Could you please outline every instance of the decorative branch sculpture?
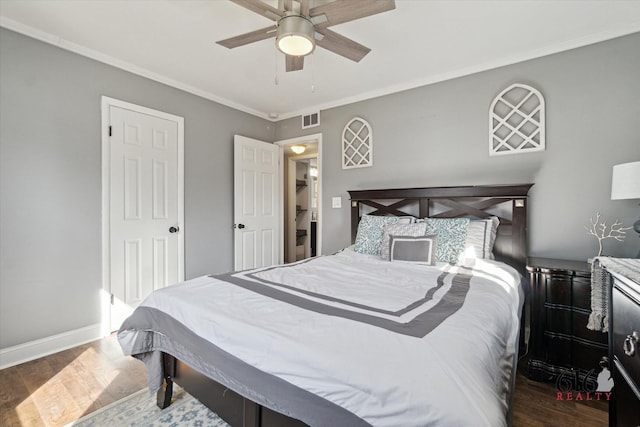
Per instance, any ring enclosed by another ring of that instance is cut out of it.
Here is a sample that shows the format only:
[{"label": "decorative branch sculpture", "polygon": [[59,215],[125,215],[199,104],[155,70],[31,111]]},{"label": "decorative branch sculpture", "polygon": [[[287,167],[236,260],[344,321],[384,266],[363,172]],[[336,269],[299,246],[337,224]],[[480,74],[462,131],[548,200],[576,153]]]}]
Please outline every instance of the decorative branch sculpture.
[{"label": "decorative branch sculpture", "polygon": [[590,225],[589,227],[585,225],[585,228],[589,234],[595,236],[598,240],[599,250],[597,256],[601,256],[603,248],[603,240],[610,238],[612,238],[618,241],[623,241],[626,236],[626,231],[631,229],[634,227],[622,227],[622,222],[617,219],[615,221],[610,227],[607,227],[606,222],[600,223],[600,215],[597,211],[595,219],[590,218]]}]

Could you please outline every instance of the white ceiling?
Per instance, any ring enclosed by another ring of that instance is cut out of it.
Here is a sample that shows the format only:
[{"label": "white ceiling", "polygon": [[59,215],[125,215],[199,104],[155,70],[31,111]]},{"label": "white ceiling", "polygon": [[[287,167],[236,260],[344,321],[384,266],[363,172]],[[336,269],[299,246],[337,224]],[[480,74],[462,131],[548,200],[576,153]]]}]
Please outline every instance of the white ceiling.
[{"label": "white ceiling", "polygon": [[[332,27],[335,31],[372,49],[359,64],[319,48],[305,63],[304,70],[285,74],[283,55],[277,54],[273,38],[230,50],[218,45],[216,41],[268,26],[274,22],[226,0],[128,0],[0,0],[0,25],[259,116],[276,120],[399,91],[557,52],[640,31],[640,1],[588,0],[397,0],[395,10]],[[277,6],[277,0],[266,0],[273,6]]]}]

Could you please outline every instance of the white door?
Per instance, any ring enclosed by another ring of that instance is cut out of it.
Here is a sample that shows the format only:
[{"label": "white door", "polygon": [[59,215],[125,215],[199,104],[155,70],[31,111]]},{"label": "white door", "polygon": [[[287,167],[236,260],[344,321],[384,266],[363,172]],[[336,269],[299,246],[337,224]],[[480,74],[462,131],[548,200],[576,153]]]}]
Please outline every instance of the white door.
[{"label": "white door", "polygon": [[237,135],[234,138],[234,228],[235,238],[234,267],[236,271],[259,267],[272,265],[280,263],[281,220],[280,213],[281,208],[279,183],[280,179],[279,161],[280,157],[280,148],[276,145]]},{"label": "white door", "polygon": [[108,153],[109,168],[108,246],[109,278],[111,293],[111,330],[117,329],[122,322],[143,299],[154,290],[176,283],[184,279],[183,247],[184,243],[183,209],[182,118],[118,102],[112,102],[106,106],[109,126]]}]

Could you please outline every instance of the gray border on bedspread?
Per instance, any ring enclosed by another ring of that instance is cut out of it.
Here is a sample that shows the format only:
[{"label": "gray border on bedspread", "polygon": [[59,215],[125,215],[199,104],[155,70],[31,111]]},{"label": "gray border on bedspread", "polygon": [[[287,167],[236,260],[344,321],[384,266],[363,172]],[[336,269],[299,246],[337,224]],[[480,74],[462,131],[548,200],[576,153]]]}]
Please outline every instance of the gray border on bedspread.
[{"label": "gray border on bedspread", "polygon": [[[118,335],[125,352],[143,361],[147,366],[150,389],[154,392],[160,388],[163,376],[162,371],[161,351],[172,355],[198,371],[246,398],[271,409],[314,426],[328,426],[347,425],[357,427],[371,425],[348,410],[322,397],[298,387],[280,378],[262,371],[246,363],[208,341],[201,338],[181,323],[162,311],[149,307],[140,306],[123,324]],[[126,337],[127,333],[135,333],[133,342]],[[179,342],[187,342],[189,347],[183,346]]]},{"label": "gray border on bedspread", "polygon": [[[416,316],[407,322],[402,322],[379,317],[365,313],[352,311],[311,300],[255,282],[238,277],[238,273],[229,273],[210,277],[239,286],[247,290],[311,311],[332,316],[340,317],[382,328],[393,332],[418,338],[422,338],[432,331],[462,307],[470,286],[471,270],[461,266],[461,270],[469,271],[469,273],[454,273],[450,288],[434,306]],[[437,279],[437,286],[429,290],[424,297],[412,303],[407,307],[396,312],[381,310],[357,304],[357,308],[364,308],[372,312],[378,312],[398,316],[427,302],[432,300],[434,293],[443,286],[445,276],[452,273],[443,272]],[[247,276],[267,283],[322,297],[327,300],[335,300],[333,298],[305,291],[282,284],[271,282],[257,278],[253,272]],[[342,303],[344,300],[336,300]]]},{"label": "gray border on bedspread", "polygon": [[434,293],[444,285],[444,279],[449,273],[445,270],[436,280],[437,285],[429,290],[422,299],[418,300],[399,310],[395,311],[381,309],[350,301],[306,290],[260,278],[257,274],[278,268],[285,268],[291,265],[281,265],[283,266],[269,267],[256,272],[233,272],[220,275],[213,275],[208,277],[210,277],[236,284],[238,284],[228,279],[231,277],[238,280],[239,276],[245,274],[256,281],[285,289],[288,289],[300,293],[331,302],[335,302],[357,308],[389,315],[400,316],[428,301],[433,299]]}]

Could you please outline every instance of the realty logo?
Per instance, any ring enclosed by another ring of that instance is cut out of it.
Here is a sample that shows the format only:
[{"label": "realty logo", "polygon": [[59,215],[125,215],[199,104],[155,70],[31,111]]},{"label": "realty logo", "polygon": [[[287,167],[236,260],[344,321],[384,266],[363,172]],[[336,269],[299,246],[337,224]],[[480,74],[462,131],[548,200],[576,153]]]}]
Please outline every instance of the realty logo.
[{"label": "realty logo", "polygon": [[609,370],[604,366],[603,369],[598,376],[597,379],[598,386],[597,387],[597,392],[609,392],[612,390],[614,383]]},{"label": "realty logo", "polygon": [[611,391],[613,387],[613,380],[609,370],[604,366],[601,372],[596,375],[595,370],[591,370],[582,376],[579,371],[565,372],[559,375],[556,384],[558,391],[556,394],[556,400],[578,401],[583,400],[589,401],[594,400],[604,400],[609,401],[611,397]]}]

